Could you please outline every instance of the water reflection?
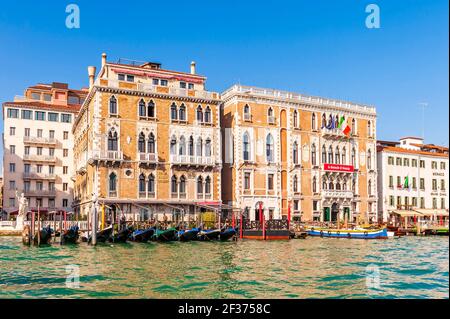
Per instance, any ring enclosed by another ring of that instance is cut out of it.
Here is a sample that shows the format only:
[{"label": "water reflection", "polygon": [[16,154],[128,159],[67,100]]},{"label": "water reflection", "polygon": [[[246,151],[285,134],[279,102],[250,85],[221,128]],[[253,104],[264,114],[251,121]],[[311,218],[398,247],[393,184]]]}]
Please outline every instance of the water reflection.
[{"label": "water reflection", "polygon": [[[448,298],[449,289],[448,238],[419,238],[413,237],[391,240],[375,241],[309,238],[305,240],[292,240],[288,242],[268,242],[250,241],[230,242],[152,243],[104,244],[93,247],[82,244],[75,246],[53,246],[40,249],[22,246],[20,239],[3,237],[0,241],[0,298],[31,298],[35,297],[74,298],[278,298]],[[80,289],[68,289],[65,284],[66,276],[65,267],[70,264],[78,265],[80,269]],[[368,265],[376,265],[379,270],[379,288],[366,288],[367,270]]]}]

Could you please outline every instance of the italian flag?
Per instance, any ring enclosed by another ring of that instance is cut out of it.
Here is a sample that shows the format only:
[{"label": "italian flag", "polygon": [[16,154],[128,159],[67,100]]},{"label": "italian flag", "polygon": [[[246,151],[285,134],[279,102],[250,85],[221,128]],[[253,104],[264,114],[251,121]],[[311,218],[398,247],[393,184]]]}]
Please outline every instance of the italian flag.
[{"label": "italian flag", "polygon": [[346,123],[345,118],[346,117],[342,116],[341,117],[338,124],[338,128],[341,129],[344,134],[348,137],[350,133],[351,129],[349,125]]}]

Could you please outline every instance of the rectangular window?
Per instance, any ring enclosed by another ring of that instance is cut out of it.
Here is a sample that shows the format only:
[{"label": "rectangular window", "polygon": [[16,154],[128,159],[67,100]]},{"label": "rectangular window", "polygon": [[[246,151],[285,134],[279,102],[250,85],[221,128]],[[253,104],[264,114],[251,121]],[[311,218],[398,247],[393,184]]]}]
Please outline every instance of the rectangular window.
[{"label": "rectangular window", "polygon": [[313,201],[313,211],[317,211],[318,209],[318,201]]},{"label": "rectangular window", "polygon": [[42,138],[43,136],[43,130],[42,129],[38,129],[37,132],[37,137]]},{"label": "rectangular window", "polygon": [[441,179],[441,183],[440,187],[441,191],[445,191],[446,190],[445,179]]},{"label": "rectangular window", "polygon": [[15,198],[9,198],[9,206],[11,207],[15,207]]},{"label": "rectangular window", "polygon": [[49,112],[48,115],[48,121],[54,122],[58,122],[59,114],[57,113]]},{"label": "rectangular window", "polygon": [[412,187],[413,189],[417,189],[416,177],[413,177],[412,180]]},{"label": "rectangular window", "polygon": [[63,157],[68,157],[68,149],[63,149]]},{"label": "rectangular window", "polygon": [[10,118],[19,118],[19,111],[18,109],[14,109],[8,108],[7,113],[7,117]]},{"label": "rectangular window", "polygon": [[421,197],[420,200],[420,208],[423,209],[425,208],[425,201],[424,197]]},{"label": "rectangular window", "polygon": [[193,90],[194,88],[194,84],[192,83],[188,83],[188,88],[189,90]]},{"label": "rectangular window", "polygon": [[55,189],[55,183],[53,182],[49,182],[49,189],[50,191],[54,191]]},{"label": "rectangular window", "polygon": [[48,204],[50,208],[54,208],[55,206],[55,199],[53,198],[49,198],[48,203]]},{"label": "rectangular window", "polygon": [[397,205],[400,206],[401,204],[401,196],[397,196]]},{"label": "rectangular window", "polygon": [[42,152],[43,148],[41,147],[37,147],[37,155],[42,155]]},{"label": "rectangular window", "polygon": [[424,178],[420,178],[420,188],[421,190],[425,190],[425,182]]},{"label": "rectangular window", "polygon": [[402,166],[402,159],[400,158],[396,158],[396,165],[398,166]]},{"label": "rectangular window", "polygon": [[15,136],[15,127],[10,127],[9,134],[10,132],[10,136]]},{"label": "rectangular window", "polygon": [[72,115],[70,114],[61,114],[61,122],[66,123],[71,123],[72,119]]},{"label": "rectangular window", "polygon": [[417,167],[417,159],[412,159],[412,167]]},{"label": "rectangular window", "polygon": [[25,192],[26,192],[30,191],[31,187],[31,185],[30,181],[25,181],[24,184],[24,188]]},{"label": "rectangular window", "polygon": [[392,188],[394,187],[393,182],[393,176],[389,176],[389,187]]},{"label": "rectangular window", "polygon": [[181,89],[186,89],[186,82],[180,82],[179,84]]},{"label": "rectangular window", "polygon": [[157,85],[155,86],[159,85],[159,79],[153,79],[152,81],[153,85]]},{"label": "rectangular window", "polygon": [[437,180],[436,179],[432,179],[432,190],[435,191],[437,190]]},{"label": "rectangular window", "polygon": [[440,162],[440,168],[443,170],[447,169],[446,168],[446,163],[444,162]]},{"label": "rectangular window", "polygon": [[43,190],[43,182],[39,181],[37,181],[36,184],[36,190],[40,191]]},{"label": "rectangular window", "polygon": [[130,82],[134,82],[134,78],[135,79],[133,75],[127,75],[127,81]]},{"label": "rectangular window", "polygon": [[402,186],[401,177],[399,176],[397,176],[397,187],[401,187]]},{"label": "rectangular window", "polygon": [[414,197],[412,199],[412,205],[413,207],[417,207],[417,199],[418,198]]},{"label": "rectangular window", "polygon": [[160,85],[163,86],[167,86],[168,85],[168,81],[166,80],[161,79],[160,81]]},{"label": "rectangular window", "polygon": [[68,131],[64,131],[63,134],[63,139],[66,140],[68,139]]},{"label": "rectangular window", "polygon": [[388,158],[388,165],[394,165],[394,157],[390,156]]},{"label": "rectangular window", "polygon": [[49,102],[51,101],[52,95],[50,94],[43,94],[43,100]]},{"label": "rectangular window", "polygon": [[118,80],[121,81],[125,81],[125,75],[123,74],[118,74]]},{"label": "rectangular window", "polygon": [[24,172],[26,173],[30,173],[31,169],[30,171],[31,167],[30,164],[24,164]]},{"label": "rectangular window", "polygon": [[10,163],[9,166],[9,172],[10,172],[14,173],[15,171],[15,163]]},{"label": "rectangular window", "polygon": [[49,156],[54,156],[55,150],[54,148],[49,148]]},{"label": "rectangular window", "polygon": [[40,100],[41,96],[41,94],[36,92],[32,92],[31,95],[31,99],[36,100]]},{"label": "rectangular window", "polygon": [[54,167],[54,165],[50,165],[49,168],[49,174],[54,174],[55,165]]},{"label": "rectangular window", "polygon": [[274,188],[274,174],[268,174],[268,188],[269,190],[273,190]]},{"label": "rectangular window", "polygon": [[79,97],[71,95],[69,95],[68,100],[68,104],[80,104],[80,100]]},{"label": "rectangular window", "polygon": [[68,189],[68,183],[63,183],[63,191],[67,191]]},{"label": "rectangular window", "polygon": [[67,207],[68,205],[68,199],[63,199],[62,201],[62,205],[63,207]]},{"label": "rectangular window", "polygon": [[396,205],[395,204],[394,196],[391,195],[389,198],[389,204],[391,207]]},{"label": "rectangular window", "polygon": [[13,180],[9,181],[9,189],[11,190],[15,190],[16,186],[15,182],[16,181]]},{"label": "rectangular window", "polygon": [[63,166],[63,174],[68,174],[68,166]]},{"label": "rectangular window", "polygon": [[441,209],[446,209],[445,200],[445,198],[441,198]]},{"label": "rectangular window", "polygon": [[30,110],[22,110],[22,119],[25,119],[32,120],[32,111]]},{"label": "rectangular window", "polygon": [[425,161],[424,160],[420,160],[420,168],[425,168]]},{"label": "rectangular window", "polygon": [[25,136],[28,137],[30,136],[30,128],[25,128],[24,133]]},{"label": "rectangular window", "polygon": [[36,167],[37,174],[38,173],[42,173],[42,167],[44,167],[40,164],[39,163]]},{"label": "rectangular window", "polygon": [[437,162],[436,161],[432,161],[431,163],[432,169],[437,169]]},{"label": "rectangular window", "polygon": [[244,175],[244,189],[246,190],[250,190],[250,182],[251,174],[249,172],[245,172]]},{"label": "rectangular window", "polygon": [[30,153],[30,146],[25,146],[24,150],[24,154],[27,155],[31,154]]},{"label": "rectangular window", "polygon": [[409,165],[409,159],[408,158],[404,158],[403,165],[403,166],[408,167]]},{"label": "rectangular window", "polygon": [[54,139],[55,137],[55,131],[54,130],[50,130],[49,133],[49,137],[50,139]]},{"label": "rectangular window", "polygon": [[35,111],[35,120],[44,121],[45,121],[45,112],[39,111]]},{"label": "rectangular window", "polygon": [[10,145],[9,150],[10,148],[10,154],[15,154],[15,145]]},{"label": "rectangular window", "polygon": [[432,207],[433,209],[437,209],[437,198],[433,198],[432,201]]}]

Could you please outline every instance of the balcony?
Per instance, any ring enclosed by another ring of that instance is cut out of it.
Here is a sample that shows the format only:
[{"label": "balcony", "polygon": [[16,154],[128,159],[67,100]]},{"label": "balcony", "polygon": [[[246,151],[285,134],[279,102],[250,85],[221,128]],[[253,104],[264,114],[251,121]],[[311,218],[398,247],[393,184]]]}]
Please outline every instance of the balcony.
[{"label": "balcony", "polygon": [[179,165],[200,166],[212,166],[216,163],[214,163],[214,158],[210,156],[207,157],[199,156],[177,155],[171,155],[171,163],[175,165]]},{"label": "balcony", "polygon": [[23,156],[23,160],[25,161],[42,162],[50,163],[54,163],[56,162],[56,158],[53,154],[53,156],[49,155],[42,155],[30,154],[26,154]]},{"label": "balcony", "polygon": [[54,180],[56,179],[56,175],[54,174],[48,174],[33,172],[27,172],[23,173],[23,179],[28,180]]},{"label": "balcony", "polygon": [[55,197],[56,195],[56,190],[47,190],[41,189],[43,190],[24,190],[24,196],[27,197]]},{"label": "balcony", "polygon": [[153,153],[138,153],[138,161],[142,164],[154,164],[158,162],[158,159],[157,154]]},{"label": "balcony", "polygon": [[101,162],[106,163],[110,163],[112,164],[117,163],[123,161],[123,152],[119,151],[92,151],[89,156],[89,163],[92,164]]},{"label": "balcony", "polygon": [[328,198],[333,198],[348,199],[352,199],[354,195],[352,191],[336,190],[326,190],[322,192],[323,197]]},{"label": "balcony", "polygon": [[334,138],[347,138],[347,136],[343,133],[341,129],[337,128],[333,129],[328,129],[324,127],[323,129],[322,127],[321,133],[323,137]]},{"label": "balcony", "polygon": [[53,145],[53,146],[57,144],[57,140],[54,138],[35,137],[33,136],[24,136],[23,139],[24,144],[32,144],[49,145]]}]

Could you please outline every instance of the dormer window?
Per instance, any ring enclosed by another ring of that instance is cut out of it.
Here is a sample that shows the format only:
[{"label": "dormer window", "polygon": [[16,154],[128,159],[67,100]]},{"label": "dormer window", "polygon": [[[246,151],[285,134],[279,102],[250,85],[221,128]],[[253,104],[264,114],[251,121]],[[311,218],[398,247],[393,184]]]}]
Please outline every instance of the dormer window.
[{"label": "dormer window", "polygon": [[121,81],[125,81],[125,75],[123,74],[118,74],[118,80]]},{"label": "dormer window", "polygon": [[121,81],[134,82],[134,76],[132,75],[118,74],[118,80]]},{"label": "dormer window", "polygon": [[152,83],[154,83],[152,84],[158,86],[159,84],[159,79],[153,79]]},{"label": "dormer window", "polygon": [[186,82],[180,82],[179,84],[181,89],[186,89]]},{"label": "dormer window", "polygon": [[163,86],[168,86],[168,81],[166,80],[160,80],[160,85]]},{"label": "dormer window", "polygon": [[69,95],[68,100],[68,104],[80,104],[80,100],[77,96]]},{"label": "dormer window", "polygon": [[193,90],[194,88],[194,84],[192,83],[188,83],[188,88],[189,90]]},{"label": "dormer window", "polygon": [[40,100],[41,96],[41,94],[36,92],[32,92],[31,94],[31,98],[34,100]]},{"label": "dormer window", "polygon": [[51,101],[52,95],[50,94],[43,94],[43,100],[49,102]]}]

